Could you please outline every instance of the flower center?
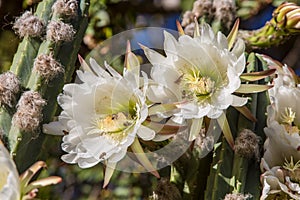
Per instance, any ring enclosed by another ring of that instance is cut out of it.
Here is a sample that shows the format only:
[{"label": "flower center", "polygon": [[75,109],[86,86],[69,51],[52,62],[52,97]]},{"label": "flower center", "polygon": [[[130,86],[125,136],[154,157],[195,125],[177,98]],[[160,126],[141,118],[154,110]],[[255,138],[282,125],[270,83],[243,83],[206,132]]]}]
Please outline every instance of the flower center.
[{"label": "flower center", "polygon": [[298,133],[299,133],[299,129],[298,128],[294,123],[295,117],[296,119],[296,113],[291,109],[293,108],[287,107],[285,108],[285,112],[281,114],[281,119],[284,126],[286,130],[289,134]]},{"label": "flower center", "polygon": [[5,170],[1,169],[0,174],[0,192],[2,190],[5,185],[6,185],[9,172],[8,171],[4,169]]},{"label": "flower center", "polygon": [[122,112],[117,112],[119,113],[97,116],[94,120],[94,125],[91,131],[88,132],[88,134],[98,134],[102,136],[106,136],[114,140],[115,141],[121,142],[127,135],[127,131],[125,130],[129,129],[134,122],[134,120],[129,114]]},{"label": "flower center", "polygon": [[182,87],[182,93],[184,98],[195,99],[199,101],[209,96],[214,92],[215,88],[215,81],[214,81],[209,77],[205,77],[207,76],[202,77],[200,74],[194,71],[191,73],[184,73],[181,78],[180,83]]}]

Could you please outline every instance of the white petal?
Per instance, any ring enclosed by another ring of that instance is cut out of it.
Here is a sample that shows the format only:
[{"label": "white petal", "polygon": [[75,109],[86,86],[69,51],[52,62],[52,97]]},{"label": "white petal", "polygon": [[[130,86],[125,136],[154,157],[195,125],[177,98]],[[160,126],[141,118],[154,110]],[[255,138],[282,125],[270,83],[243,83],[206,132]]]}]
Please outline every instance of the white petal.
[{"label": "white petal", "polygon": [[99,76],[104,78],[108,78],[111,77],[110,74],[105,71],[95,60],[96,59],[90,58],[90,62],[93,73],[94,72]]},{"label": "white petal", "polygon": [[231,105],[236,107],[240,107],[246,104],[248,100],[249,99],[245,97],[241,97],[234,95],[232,95],[233,99],[232,103],[231,104]]},{"label": "white petal", "polygon": [[139,129],[138,130],[137,135],[141,138],[146,141],[151,140],[155,137],[155,131],[145,126],[141,125]]},{"label": "white petal", "polygon": [[168,139],[174,136],[174,134],[170,134],[164,135],[160,134],[156,134],[154,138],[151,140],[155,142],[160,142]]},{"label": "white petal", "polygon": [[60,122],[56,121],[57,122],[52,122],[48,124],[44,124],[43,127],[43,132],[47,134],[54,135],[62,135],[60,136],[64,135],[63,130],[67,130],[67,127],[66,127],[62,124]]}]

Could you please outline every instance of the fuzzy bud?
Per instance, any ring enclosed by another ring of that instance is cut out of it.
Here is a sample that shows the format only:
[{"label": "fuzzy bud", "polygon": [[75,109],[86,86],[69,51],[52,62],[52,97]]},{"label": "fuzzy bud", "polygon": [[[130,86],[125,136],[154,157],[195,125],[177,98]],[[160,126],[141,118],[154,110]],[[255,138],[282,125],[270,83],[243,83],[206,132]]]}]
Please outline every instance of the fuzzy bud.
[{"label": "fuzzy bud", "polygon": [[205,15],[212,15],[212,11],[213,7],[212,2],[211,0],[198,0],[194,2],[192,11],[197,18],[202,16]]},{"label": "fuzzy bud", "polygon": [[194,2],[193,6],[192,11],[187,11],[184,13],[181,25],[184,27],[188,26],[189,24],[194,23],[194,19],[195,17],[198,18],[203,16],[212,17],[213,10],[212,1],[210,0],[198,0]]},{"label": "fuzzy bud", "polygon": [[213,6],[213,7],[215,11],[215,18],[219,21],[220,21],[223,26],[228,30],[229,30],[234,21],[236,17],[236,9],[234,1],[228,0],[217,0],[219,1],[214,1]]},{"label": "fuzzy bud", "polygon": [[244,194],[236,193],[232,193],[230,194],[226,194],[225,198],[223,199],[226,200],[246,200],[252,198],[252,195],[250,194]]},{"label": "fuzzy bud", "polygon": [[250,130],[248,129],[244,129],[235,140],[235,145],[234,149],[235,153],[239,154],[239,155],[248,159],[254,158],[259,161],[260,155],[259,150],[259,146],[260,138],[254,133]]},{"label": "fuzzy bud", "polygon": [[27,11],[23,13],[23,15],[16,19],[15,24],[14,22],[13,29],[14,29],[16,34],[17,34],[22,38],[26,36],[37,37],[41,36],[45,31],[45,23],[40,19],[36,16],[35,16],[29,11]]},{"label": "fuzzy bud", "polygon": [[31,91],[27,91],[25,92],[24,92],[19,101],[17,105],[17,110],[13,117],[12,121],[14,125],[21,129],[22,131],[29,132],[33,132],[37,130],[42,119],[42,114],[43,106],[46,105],[46,102],[41,96],[38,92]]},{"label": "fuzzy bud", "polygon": [[158,182],[155,191],[154,190],[152,197],[149,199],[156,200],[181,200],[182,198],[180,193],[176,186],[172,183],[166,178],[161,178]]},{"label": "fuzzy bud", "polygon": [[14,73],[10,72],[5,72],[7,73],[0,74],[0,105],[4,105],[3,104],[10,106],[8,107],[12,107],[15,102],[16,96],[20,89],[20,82],[16,75]]},{"label": "fuzzy bud", "polygon": [[182,20],[181,25],[184,27],[188,25],[193,22],[194,22],[195,13],[194,15],[194,13],[190,11],[186,11],[183,15],[183,19]]},{"label": "fuzzy bud", "polygon": [[64,73],[64,69],[62,65],[53,58],[53,54],[48,55],[44,54],[40,54],[35,60],[34,65],[34,70],[42,77],[48,82],[49,81],[56,77],[59,73]]},{"label": "fuzzy bud", "polygon": [[76,0],[59,0],[55,2],[55,3],[52,7],[53,13],[55,13],[59,15],[67,16],[68,17],[72,17],[70,18],[77,16],[78,5],[78,1]]},{"label": "fuzzy bud", "polygon": [[62,41],[68,42],[72,40],[75,34],[75,29],[74,31],[73,26],[60,21],[52,21],[48,24],[47,29],[47,39],[56,43]]}]

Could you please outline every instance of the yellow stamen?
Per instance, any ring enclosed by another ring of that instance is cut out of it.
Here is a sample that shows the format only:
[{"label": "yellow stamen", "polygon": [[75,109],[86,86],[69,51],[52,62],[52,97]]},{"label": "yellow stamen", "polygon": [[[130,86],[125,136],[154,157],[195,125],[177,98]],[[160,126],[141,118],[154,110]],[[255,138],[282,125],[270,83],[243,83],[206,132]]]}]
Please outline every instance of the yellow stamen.
[{"label": "yellow stamen", "polygon": [[199,72],[196,72],[193,70],[189,72],[185,72],[182,76],[180,80],[180,84],[181,84],[183,91],[183,97],[192,98],[196,98],[198,101],[202,99],[202,97],[206,97],[213,93],[215,89],[215,81],[214,81],[209,77],[205,77],[207,76],[202,77]]},{"label": "yellow stamen", "polygon": [[281,114],[282,123],[286,123],[287,124],[292,125],[292,123],[293,123],[296,116],[296,114],[297,113],[293,112],[292,108],[288,107],[286,107],[285,110],[285,112]]},{"label": "yellow stamen", "polygon": [[126,130],[132,125],[134,121],[130,116],[125,114],[122,112],[117,112],[119,113],[97,117],[95,120],[95,126],[92,131],[90,131],[91,134],[95,133],[99,134],[103,136],[107,136],[116,141],[121,141],[126,135]]}]

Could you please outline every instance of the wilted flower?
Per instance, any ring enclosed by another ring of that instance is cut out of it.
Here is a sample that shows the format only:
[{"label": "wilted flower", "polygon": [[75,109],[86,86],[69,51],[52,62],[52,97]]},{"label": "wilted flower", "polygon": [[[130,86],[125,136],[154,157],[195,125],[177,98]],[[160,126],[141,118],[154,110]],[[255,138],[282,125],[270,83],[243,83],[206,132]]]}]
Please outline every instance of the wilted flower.
[{"label": "wilted flower", "polygon": [[[64,93],[58,97],[58,102],[63,109],[58,122],[53,122],[44,126],[44,131],[51,134],[66,134],[63,138],[62,149],[68,153],[62,156],[62,160],[68,163],[76,163],[82,168],[88,168],[93,166],[100,162],[104,162],[111,168],[125,156],[128,147],[134,143],[136,135],[145,140],[150,140],[154,138],[155,134],[153,130],[142,125],[148,115],[145,93],[147,86],[147,79],[145,75],[143,80],[144,88],[140,89],[140,70],[139,62],[133,53],[127,58],[129,65],[123,70],[123,77],[107,64],[104,64],[108,72],[99,66],[94,59],[90,59],[91,69],[83,71],[77,71],[77,75],[83,83],[79,84],[78,83],[64,85]],[[82,63],[85,68],[89,68],[86,63]]]},{"label": "wilted flower", "polygon": [[[267,199],[271,200],[276,198],[277,199],[300,199],[299,170],[299,163],[294,164],[292,159],[290,164],[289,163],[284,166],[277,166],[270,168],[264,159],[262,159],[261,166],[265,172],[261,175],[261,181],[263,186],[262,193],[262,194],[260,198],[262,200]],[[293,166],[289,165],[292,164]]]},{"label": "wilted flower", "polygon": [[[203,24],[199,34],[198,25],[197,25],[194,38],[187,35],[180,36],[177,41],[170,33],[164,32],[165,39],[164,44],[164,49],[166,57],[146,47],[143,47],[146,55],[153,67],[151,73],[152,79],[158,83],[160,87],[151,86],[150,90],[152,89],[156,92],[149,92],[148,98],[152,101],[158,103],[174,103],[180,111],[173,115],[187,119],[201,119],[206,116],[213,119],[218,119],[229,106],[242,106],[247,103],[247,98],[240,97],[233,94],[241,85],[240,76],[245,67],[244,44],[242,40],[237,40],[233,48],[229,50],[228,40],[220,31],[216,36],[209,25]],[[197,122],[201,128],[202,121]]]},{"label": "wilted flower", "polygon": [[296,160],[300,160],[300,137],[299,133],[300,121],[300,109],[298,105],[300,101],[300,88],[294,76],[293,72],[290,71],[288,67],[284,66],[283,65],[283,69],[278,69],[278,77],[274,81],[274,87],[269,90],[269,94],[272,105],[268,106],[268,111],[267,126],[264,130],[267,137],[266,141],[264,145],[265,150],[264,158],[270,167],[281,165],[285,159],[292,157]]}]

